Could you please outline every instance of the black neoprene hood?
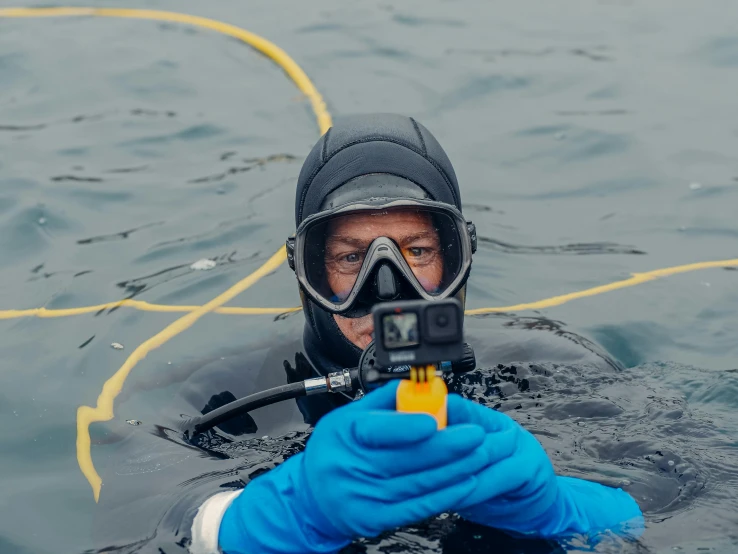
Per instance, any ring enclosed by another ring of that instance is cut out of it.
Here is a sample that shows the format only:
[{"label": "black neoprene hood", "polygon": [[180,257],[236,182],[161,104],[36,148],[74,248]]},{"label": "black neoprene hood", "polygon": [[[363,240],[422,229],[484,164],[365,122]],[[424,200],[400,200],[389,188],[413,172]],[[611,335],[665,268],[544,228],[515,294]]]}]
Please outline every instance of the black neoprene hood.
[{"label": "black neoprene hood", "polygon": [[405,178],[417,184],[427,192],[431,199],[452,205],[461,210],[460,194],[455,172],[446,154],[434,136],[423,126],[411,118],[393,114],[350,115],[340,119],[316,144],[308,155],[302,167],[297,184],[295,208],[296,227],[307,217],[318,212],[325,197],[346,182],[358,176],[370,174],[389,174]]},{"label": "black neoprene hood", "polygon": [[[296,188],[295,215],[296,228],[305,219],[323,210],[328,196],[348,182],[364,175],[395,176],[412,182],[422,189],[429,200],[448,204],[461,210],[460,192],[453,167],[446,153],[431,132],[412,118],[394,114],[366,114],[341,117],[318,141],[307,156],[300,172]],[[357,364],[361,351],[343,335],[331,314],[320,308],[303,294],[303,305],[306,321],[304,334],[307,352],[324,365],[332,364],[336,367],[352,367]],[[466,286],[462,286],[457,296],[463,302]]]}]

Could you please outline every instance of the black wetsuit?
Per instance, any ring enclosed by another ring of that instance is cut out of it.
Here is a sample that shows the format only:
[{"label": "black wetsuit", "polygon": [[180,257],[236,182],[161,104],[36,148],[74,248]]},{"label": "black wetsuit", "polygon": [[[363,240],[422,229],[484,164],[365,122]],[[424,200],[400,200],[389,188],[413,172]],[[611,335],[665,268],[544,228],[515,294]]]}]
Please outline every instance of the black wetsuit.
[{"label": "black wetsuit", "polygon": [[[216,432],[201,436],[196,447],[186,443],[178,427],[183,417],[207,412],[234,399],[272,387],[310,377],[313,370],[308,357],[324,372],[338,369],[313,348],[307,332],[307,339],[233,352],[202,364],[182,383],[174,401],[162,410],[160,420],[129,428],[128,434],[98,462],[104,482],[94,530],[96,547],[117,552],[186,552],[191,524],[199,505],[218,490],[243,487],[248,481],[302,449],[312,426],[327,412],[351,400],[341,395],[327,394],[301,398],[261,408],[219,426]],[[612,375],[619,365],[589,341],[576,334],[563,331],[557,323],[541,318],[518,318],[497,315],[466,320],[466,338],[476,350],[478,371],[451,380],[451,389],[466,395],[487,396],[491,404],[513,391],[525,391],[530,373],[536,373],[537,363],[586,365],[594,372]],[[515,540],[500,532],[453,518],[431,520],[413,528],[416,535],[438,540],[445,552],[555,552],[559,548],[550,541]],[[362,552],[363,545],[352,545],[345,551]]]},{"label": "black wetsuit", "polygon": [[[205,413],[234,399],[272,387],[309,377],[313,369],[323,374],[357,364],[361,351],[342,334],[332,315],[303,294],[304,334],[302,342],[245,348],[243,352],[217,358],[190,374],[173,403],[153,426],[147,423],[128,431],[119,449],[108,451],[109,465],[100,500],[106,519],[96,527],[103,544],[132,544],[147,540],[147,551],[156,551],[153,544],[167,552],[177,543],[185,545],[196,509],[220,487],[239,488],[255,476],[270,469],[303,447],[309,430],[322,415],[350,400],[340,395],[320,395],[265,407],[220,426],[215,433],[199,436],[195,446],[185,443],[178,429],[184,414]],[[459,186],[449,158],[430,131],[411,118],[389,114],[345,116],[322,137],[307,156],[296,185],[295,224],[322,210],[325,200],[341,186],[357,177],[370,174],[391,175],[411,181],[423,190],[429,199],[462,209]],[[475,348],[479,371],[453,381],[450,388],[494,407],[505,408],[500,401],[515,391],[525,392],[537,373],[548,371],[534,367],[537,362],[588,365],[595,372],[613,373],[618,365],[589,341],[562,330],[557,323],[541,318],[520,318],[492,315],[468,319],[465,324],[466,340]],[[472,525],[448,520],[427,533],[455,537],[460,525],[467,529]],[[515,547],[516,551],[533,548],[541,547],[529,541]],[[464,544],[464,532],[458,537],[447,544]],[[455,294],[462,300],[466,291],[463,283]],[[476,542],[496,550],[498,542]],[[473,526],[486,536],[495,531]],[[513,364],[527,364],[526,368],[509,367]]]}]

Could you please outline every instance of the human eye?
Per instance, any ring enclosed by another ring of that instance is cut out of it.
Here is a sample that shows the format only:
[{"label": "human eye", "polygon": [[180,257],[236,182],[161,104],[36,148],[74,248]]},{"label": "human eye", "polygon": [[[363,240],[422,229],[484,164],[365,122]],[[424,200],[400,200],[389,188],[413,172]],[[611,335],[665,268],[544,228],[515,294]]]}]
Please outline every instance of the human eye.
[{"label": "human eye", "polygon": [[357,273],[363,261],[365,252],[358,250],[354,251],[341,251],[335,252],[328,256],[327,264],[331,270],[341,273]]},{"label": "human eye", "polygon": [[421,264],[428,263],[437,257],[437,248],[430,244],[415,244],[408,246],[404,249],[405,257],[407,260],[415,264]]},{"label": "human eye", "polygon": [[360,253],[356,252],[352,252],[344,255],[341,259],[343,263],[350,264],[355,264],[360,262],[362,257]]}]

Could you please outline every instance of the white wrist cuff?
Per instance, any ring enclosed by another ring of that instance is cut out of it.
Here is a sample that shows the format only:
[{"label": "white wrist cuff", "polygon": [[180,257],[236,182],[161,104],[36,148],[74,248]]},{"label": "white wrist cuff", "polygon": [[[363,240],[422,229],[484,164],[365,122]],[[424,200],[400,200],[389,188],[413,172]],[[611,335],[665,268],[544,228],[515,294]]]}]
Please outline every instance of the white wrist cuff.
[{"label": "white wrist cuff", "polygon": [[243,489],[234,491],[222,492],[208,498],[199,508],[192,525],[192,541],[189,549],[191,554],[220,554],[218,542],[219,530],[221,522],[227,509],[236,497],[242,493]]}]

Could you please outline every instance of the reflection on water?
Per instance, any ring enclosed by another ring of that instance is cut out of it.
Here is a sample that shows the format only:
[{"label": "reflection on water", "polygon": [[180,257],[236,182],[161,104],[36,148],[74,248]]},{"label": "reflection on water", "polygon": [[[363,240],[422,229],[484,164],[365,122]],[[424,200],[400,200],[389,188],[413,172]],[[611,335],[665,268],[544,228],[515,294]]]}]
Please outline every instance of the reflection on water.
[{"label": "reflection on water", "polygon": [[[481,241],[469,287],[469,307],[508,306],[621,280],[635,272],[735,256],[738,171],[734,114],[738,49],[731,17],[733,1],[691,2],[509,3],[408,2],[350,5],[332,0],[291,4],[287,10],[226,0],[214,6],[164,0],[152,7],[212,17],[248,28],[277,42],[301,64],[323,93],[334,116],[357,111],[392,111],[413,114],[438,136],[455,164],[464,195],[464,211],[476,224]],[[0,309],[77,307],[134,297],[151,303],[197,305],[205,303],[263,263],[293,230],[292,196],[301,161],[318,136],[309,108],[277,67],[237,42],[209,32],[141,21],[74,19],[0,20]],[[509,412],[539,436],[560,471],[627,487],[647,509],[649,528],[638,545],[602,544],[607,552],[735,551],[738,382],[736,378],[737,272],[714,269],[685,274],[577,301],[538,313],[470,318],[467,323],[484,368],[457,384],[465,394]],[[135,347],[172,321],[176,315],[117,308],[69,318],[1,320],[3,361],[0,373],[0,482],[5,510],[0,521],[0,552],[83,552],[103,543],[140,545],[156,532],[165,545],[184,505],[177,504],[183,491],[212,492],[213,483],[246,481],[303,445],[303,428],[284,438],[258,436],[205,451],[186,447],[167,431],[179,414],[166,412],[180,385],[204,363],[299,336],[303,317],[210,315],[138,364],[116,402],[114,421],[92,427],[93,461],[162,494],[139,513],[130,513],[137,489],[109,495],[115,529],[101,524],[75,458],[76,407],[93,404],[103,385]],[[449,517],[354,546],[354,552],[480,552],[504,546],[505,537]],[[299,304],[294,275],[284,266],[238,298],[234,305],[267,307]],[[550,357],[567,361],[521,362],[537,334],[553,337]],[[493,328],[517,338],[495,348],[486,348]],[[216,262],[208,272],[190,268],[202,258]],[[529,552],[548,552],[555,546],[530,543]],[[160,508],[166,519],[149,521]]]}]

